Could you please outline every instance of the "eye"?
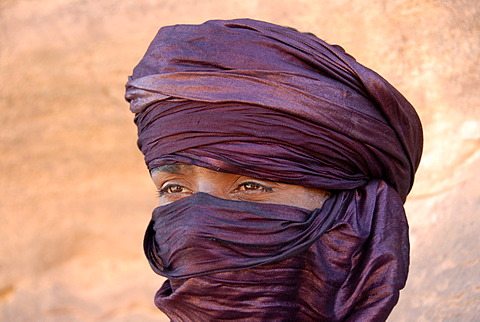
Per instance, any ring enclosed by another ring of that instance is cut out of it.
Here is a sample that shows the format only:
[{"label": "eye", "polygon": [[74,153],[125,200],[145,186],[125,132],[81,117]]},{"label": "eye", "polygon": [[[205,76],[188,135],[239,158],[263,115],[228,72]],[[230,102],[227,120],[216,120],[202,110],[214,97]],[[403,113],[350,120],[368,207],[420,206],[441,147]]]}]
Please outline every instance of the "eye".
[{"label": "eye", "polygon": [[238,185],[237,191],[252,191],[267,192],[271,192],[274,190],[271,188],[256,182],[250,181],[246,182],[244,182]]},{"label": "eye", "polygon": [[158,191],[159,196],[169,195],[174,194],[189,193],[190,191],[189,189],[183,186],[176,184],[170,184],[166,185],[160,189]]}]

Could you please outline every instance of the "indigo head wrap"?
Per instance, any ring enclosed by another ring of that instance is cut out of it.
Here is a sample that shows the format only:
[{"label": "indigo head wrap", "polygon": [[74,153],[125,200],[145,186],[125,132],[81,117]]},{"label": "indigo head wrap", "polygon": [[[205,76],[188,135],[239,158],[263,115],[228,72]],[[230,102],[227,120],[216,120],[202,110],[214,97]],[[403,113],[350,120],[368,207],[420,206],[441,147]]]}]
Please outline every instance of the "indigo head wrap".
[{"label": "indigo head wrap", "polygon": [[[313,273],[311,289],[295,297],[296,308],[289,311],[309,319],[385,318],[395,303],[406,279],[408,263],[408,237],[402,204],[411,188],[422,150],[422,131],[419,119],[414,109],[402,95],[378,74],[358,63],[340,47],[330,45],[312,35],[261,21],[239,19],[228,21],[209,21],[201,25],[180,25],[165,27],[160,30],[128,81],[126,94],[138,128],[138,143],[149,169],[166,164],[183,163],[280,182],[324,189],[336,192],[323,215],[336,218],[318,234],[309,235],[311,239],[293,253],[307,257]],[[247,272],[257,265],[263,269],[279,259],[258,263],[248,262],[230,269],[231,260],[222,261],[209,276],[208,269],[200,272],[187,268],[188,274],[181,276],[182,266],[175,269],[174,253],[167,254],[159,248],[168,246],[158,233],[159,227],[165,232],[170,223],[159,225],[160,212],[170,213],[169,206],[155,211],[145,239],[147,256],[156,271],[171,278],[157,294],[157,304],[172,317],[195,320],[209,318],[216,305],[227,311],[228,304],[211,303],[202,311],[202,304],[190,293],[179,297],[188,285],[204,285],[232,278],[218,275],[241,269]],[[172,307],[178,306],[175,296],[190,304],[199,315],[178,315]],[[244,317],[264,317],[265,309],[258,315],[244,309]],[[281,259],[281,263],[299,259],[293,256]],[[239,311],[222,317],[237,317]],[[189,282],[180,287],[177,279]],[[294,240],[299,232],[285,238]],[[197,266],[206,267],[200,258]],[[190,279],[194,276],[202,276],[203,280]],[[296,274],[299,281],[307,276]],[[218,209],[231,207],[223,204]]]}]

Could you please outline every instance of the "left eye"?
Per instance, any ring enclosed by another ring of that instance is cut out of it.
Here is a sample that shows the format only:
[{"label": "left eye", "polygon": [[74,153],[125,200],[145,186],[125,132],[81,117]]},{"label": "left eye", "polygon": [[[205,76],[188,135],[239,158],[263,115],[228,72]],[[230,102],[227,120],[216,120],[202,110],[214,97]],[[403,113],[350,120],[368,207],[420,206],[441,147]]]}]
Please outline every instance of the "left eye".
[{"label": "left eye", "polygon": [[238,190],[243,191],[271,191],[272,189],[265,186],[256,182],[245,182],[241,184],[240,184],[238,188]]}]

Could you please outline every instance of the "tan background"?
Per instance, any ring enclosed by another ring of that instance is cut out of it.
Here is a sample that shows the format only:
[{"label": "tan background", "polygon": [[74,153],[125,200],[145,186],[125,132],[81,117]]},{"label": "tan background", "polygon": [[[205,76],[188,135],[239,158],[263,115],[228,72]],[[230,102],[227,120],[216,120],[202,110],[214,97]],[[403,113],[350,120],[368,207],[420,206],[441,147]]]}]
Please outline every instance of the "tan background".
[{"label": "tan background", "polygon": [[480,292],[479,247],[480,171],[480,92],[480,2],[476,0],[334,0],[328,1],[246,0],[238,1],[148,0],[0,0],[0,321],[157,321],[163,318],[153,304],[153,294],[161,286],[161,279],[150,270],[142,252],[143,232],[155,203],[155,192],[136,146],[136,130],[123,95],[125,81],[160,26],[179,23],[197,23],[216,18],[253,17],[310,31],[329,42],[340,44],[360,61],[389,79],[416,107],[424,124],[426,146],[416,185],[406,204],[411,227],[412,257],[409,281],[390,321],[479,321]]}]

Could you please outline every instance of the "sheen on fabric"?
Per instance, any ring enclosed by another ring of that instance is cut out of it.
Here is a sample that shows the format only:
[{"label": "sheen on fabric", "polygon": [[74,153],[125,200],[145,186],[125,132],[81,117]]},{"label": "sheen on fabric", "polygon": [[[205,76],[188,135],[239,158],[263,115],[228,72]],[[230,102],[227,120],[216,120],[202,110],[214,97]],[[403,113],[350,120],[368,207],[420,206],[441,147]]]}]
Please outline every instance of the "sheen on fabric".
[{"label": "sheen on fabric", "polygon": [[155,297],[155,304],[175,321],[208,321],[231,320],[254,321],[377,321],[385,319],[398,298],[398,292],[404,285],[408,269],[408,232],[402,205],[394,190],[381,181],[371,181],[368,185],[355,191],[345,191],[332,196],[323,207],[312,212],[297,207],[226,200],[199,193],[155,210],[145,237],[145,251],[153,269],[158,273],[168,278]]},{"label": "sheen on fabric", "polygon": [[415,110],[405,98],[382,77],[357,62],[340,47],[330,45],[310,34],[264,22],[246,19],[224,21],[216,20],[199,25],[175,25],[161,28],[126,84],[126,96],[138,127],[138,145],[150,170],[166,164],[191,164],[219,171],[239,174],[262,179],[328,190],[333,193],[321,209],[310,212],[294,207],[228,201],[200,193],[156,209],[146,232],[144,246],[148,260],[155,271],[168,278],[155,297],[155,304],[174,321],[249,320],[293,321],[377,321],[385,320],[396,303],[407,278],[409,258],[408,226],[402,206],[412,186],[421,155],[423,142],[421,125]]},{"label": "sheen on fabric", "polygon": [[[344,178],[358,188],[370,178],[380,178],[395,188],[404,201],[411,188],[422,150],[422,129],[416,112],[406,99],[382,77],[357,62],[340,47],[330,45],[312,35],[268,23],[245,19],[228,21],[209,21],[201,25],[180,25],[165,27],[160,30],[128,82],[126,96],[136,117],[139,134],[138,142],[150,169],[162,164],[175,162],[179,153],[195,147],[195,153],[186,156],[200,165],[215,170],[231,171],[239,160],[250,159],[247,164],[240,163],[233,171],[251,176],[266,172],[271,174],[271,180],[306,186],[315,186],[330,189],[338,188],[330,179]],[[272,151],[268,156],[275,159],[262,167],[262,156],[252,159],[249,150],[257,151],[273,143],[261,141],[270,130],[264,118],[265,110],[277,115],[280,123],[296,120],[293,128],[288,122],[283,128],[299,132],[294,135],[300,143],[295,147],[291,141],[285,147],[282,130],[278,135],[278,151]],[[303,154],[313,159],[306,167],[307,175],[283,178],[280,174],[283,164],[291,158]],[[301,144],[303,140],[313,140],[317,141],[305,150]],[[251,112],[238,114],[246,105],[251,105]],[[245,142],[246,137],[257,137],[259,142]],[[230,135],[229,129],[242,132],[238,135]],[[313,185],[309,173],[314,175],[317,182]],[[249,165],[254,163],[256,171],[252,171]],[[310,132],[312,122],[317,128]],[[213,121],[219,126],[210,127]]]}]

